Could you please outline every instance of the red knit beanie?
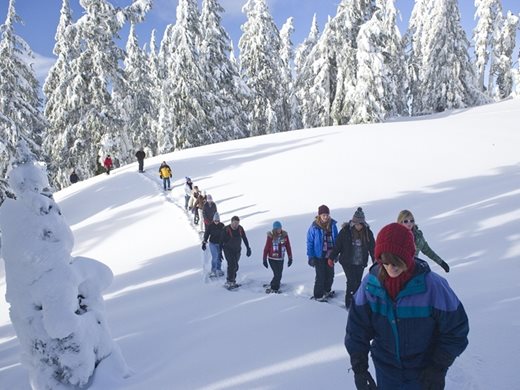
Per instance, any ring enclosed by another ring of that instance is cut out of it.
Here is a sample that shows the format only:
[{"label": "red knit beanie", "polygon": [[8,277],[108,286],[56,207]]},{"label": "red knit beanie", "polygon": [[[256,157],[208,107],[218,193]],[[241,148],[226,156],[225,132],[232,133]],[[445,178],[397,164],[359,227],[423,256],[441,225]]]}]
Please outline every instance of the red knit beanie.
[{"label": "red knit beanie", "polygon": [[376,259],[380,264],[381,260],[380,258],[382,253],[391,253],[399,257],[404,261],[408,268],[412,268],[414,263],[415,249],[415,245],[413,235],[411,231],[401,224],[397,223],[392,223],[387,225],[381,229],[377,236],[375,247],[375,252],[374,254]]}]

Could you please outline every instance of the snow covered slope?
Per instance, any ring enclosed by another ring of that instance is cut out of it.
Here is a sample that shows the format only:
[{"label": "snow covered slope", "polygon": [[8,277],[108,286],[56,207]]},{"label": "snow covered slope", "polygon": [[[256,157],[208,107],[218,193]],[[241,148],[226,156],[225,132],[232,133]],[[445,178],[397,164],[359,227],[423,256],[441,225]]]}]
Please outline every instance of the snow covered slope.
[{"label": "snow covered slope", "polygon": [[[55,194],[75,237],[74,255],[94,258],[110,266],[116,277],[105,298],[109,326],[134,374],[123,384],[110,378],[110,367],[101,366],[92,389],[276,389],[355,388],[343,342],[347,313],[339,305],[341,298],[329,304],[310,301],[315,271],[306,264],[305,234],[321,203],[330,206],[332,217],[341,222],[348,221],[358,206],[362,206],[374,233],[396,218],[400,209],[410,208],[431,247],[452,266],[449,275],[430,260],[430,268],[447,278],[465,306],[470,319],[470,346],[449,371],[446,389],[499,390],[520,389],[520,375],[516,364],[520,349],[520,206],[520,134],[518,127],[520,100],[511,100],[493,105],[376,125],[348,126],[301,130],[211,145],[145,160],[145,174],[137,174],[137,163],[74,185]],[[218,282],[204,283],[201,269],[205,254],[200,249],[200,235],[193,229],[183,209],[183,176],[190,176],[196,185],[214,197],[224,224],[238,214],[254,250],[251,258],[241,257],[238,277],[245,285],[237,291],[229,292]],[[262,267],[261,256],[266,234],[274,220],[280,220],[290,236],[295,258],[293,266],[283,271],[284,294],[266,296],[261,285],[271,279],[271,271]],[[0,300],[0,389],[30,389],[25,369],[19,364],[19,345],[9,321],[7,304]],[[157,170],[163,159],[173,167],[174,189],[163,193]],[[337,266],[334,287],[341,295],[345,288],[345,277]],[[5,291],[4,270],[0,267],[0,295]]]}]

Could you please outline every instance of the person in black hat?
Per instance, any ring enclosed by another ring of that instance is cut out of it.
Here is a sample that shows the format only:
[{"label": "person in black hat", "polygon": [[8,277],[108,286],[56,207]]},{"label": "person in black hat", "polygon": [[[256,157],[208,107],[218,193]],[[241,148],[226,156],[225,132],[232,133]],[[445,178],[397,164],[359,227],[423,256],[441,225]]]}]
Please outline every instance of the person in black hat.
[{"label": "person in black hat", "polygon": [[144,159],[146,155],[143,149],[144,148],[142,148],[138,150],[135,155],[138,161],[138,169],[140,173],[144,172]]},{"label": "person in black hat", "polygon": [[343,268],[346,278],[345,306],[348,311],[353,296],[360,285],[364,270],[368,264],[368,260],[369,254],[374,263],[374,249],[375,243],[374,236],[370,228],[365,219],[365,215],[361,207],[358,207],[350,221],[343,224],[333,249],[330,255],[329,262],[338,261]]},{"label": "person in black hat", "polygon": [[241,254],[242,241],[246,247],[246,256],[251,257],[251,249],[246,235],[244,230],[240,224],[240,220],[238,216],[233,216],[230,225],[226,226],[222,234],[220,243],[227,262],[227,280],[225,286],[226,288],[231,289],[237,288],[236,277],[239,266],[238,264]]}]

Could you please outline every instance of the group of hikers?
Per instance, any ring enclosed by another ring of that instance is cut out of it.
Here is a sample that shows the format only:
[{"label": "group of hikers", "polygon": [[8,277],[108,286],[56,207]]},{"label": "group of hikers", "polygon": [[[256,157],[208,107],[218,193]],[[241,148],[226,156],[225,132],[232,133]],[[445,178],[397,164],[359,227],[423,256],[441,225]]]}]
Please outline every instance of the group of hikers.
[{"label": "group of hikers", "polygon": [[[463,306],[444,278],[431,271],[427,262],[416,257],[421,252],[449,273],[450,267],[428,244],[411,211],[403,210],[398,214],[396,222],[384,226],[375,239],[362,208],[358,207],[349,221],[343,224],[339,230],[326,205],[321,205],[307,232],[306,240],[308,263],[315,271],[313,299],[324,302],[335,294],[332,290],[335,263],[340,262],[346,277],[345,307],[348,311],[345,346],[349,354],[357,390],[396,389],[419,390],[443,390],[448,369],[468,345],[469,321]],[[223,276],[222,265],[222,253],[227,262],[226,289],[237,288],[236,278],[242,243],[246,246],[246,256],[251,256],[251,247],[238,216],[232,216],[230,224],[226,226],[221,222],[217,207],[211,196],[201,191],[187,176],[185,186],[185,209],[203,210],[194,223],[203,225],[202,250],[211,249],[211,277]],[[279,292],[286,254],[288,268],[294,262],[288,233],[283,229],[281,221],[274,221],[267,235],[262,257],[263,265],[272,270],[273,277],[266,289],[266,294]],[[376,379],[369,373],[368,355],[371,354],[375,369]],[[369,256],[372,262],[368,274],[363,278],[364,269],[369,265]]]}]

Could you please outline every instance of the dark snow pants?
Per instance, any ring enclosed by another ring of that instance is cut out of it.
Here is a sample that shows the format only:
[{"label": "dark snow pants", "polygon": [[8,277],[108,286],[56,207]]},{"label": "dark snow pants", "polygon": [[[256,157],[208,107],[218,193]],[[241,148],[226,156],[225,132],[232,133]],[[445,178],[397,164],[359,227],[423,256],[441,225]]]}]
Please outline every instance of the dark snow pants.
[{"label": "dark snow pants", "polygon": [[273,273],[273,277],[270,283],[271,289],[277,290],[280,288],[280,284],[282,276],[284,261],[282,260],[275,260],[269,259],[269,264],[271,269]]},{"label": "dark snow pants", "polygon": [[346,283],[345,304],[347,309],[349,308],[352,300],[353,296],[359,287],[360,286],[365,266],[361,265],[357,265],[341,264],[345,273],[346,279]]},{"label": "dark snow pants", "polygon": [[334,268],[327,265],[327,259],[323,258],[319,259],[316,259],[314,264],[315,272],[314,298],[318,299],[323,297],[325,294],[330,292],[331,290],[334,278]]},{"label": "dark snow pants", "polygon": [[230,282],[236,282],[236,277],[239,267],[238,263],[240,258],[241,252],[240,250],[236,251],[235,251],[228,249],[224,249],[224,255],[226,259],[228,265],[227,266],[227,281]]},{"label": "dark snow pants", "polygon": [[139,169],[138,167],[139,172],[143,172],[144,170],[144,160],[142,159],[138,159],[138,165]]}]

